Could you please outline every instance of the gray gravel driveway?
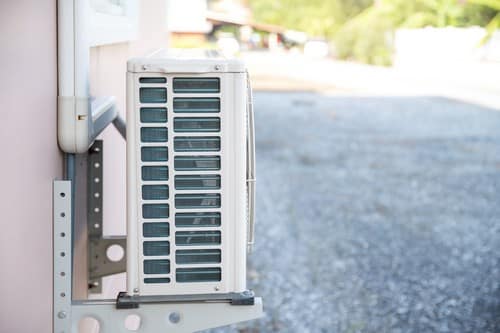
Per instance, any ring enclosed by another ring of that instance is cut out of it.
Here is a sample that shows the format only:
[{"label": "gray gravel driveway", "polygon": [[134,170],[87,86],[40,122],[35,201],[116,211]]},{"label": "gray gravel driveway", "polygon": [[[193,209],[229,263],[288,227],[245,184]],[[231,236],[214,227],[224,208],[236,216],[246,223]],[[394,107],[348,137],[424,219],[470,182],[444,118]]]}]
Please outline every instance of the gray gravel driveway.
[{"label": "gray gravel driveway", "polygon": [[431,97],[337,97],[311,93],[262,93],[255,93],[258,177],[256,247],[249,261],[249,284],[264,300],[266,318],[215,331],[229,332],[500,332],[500,112],[443,98]]}]

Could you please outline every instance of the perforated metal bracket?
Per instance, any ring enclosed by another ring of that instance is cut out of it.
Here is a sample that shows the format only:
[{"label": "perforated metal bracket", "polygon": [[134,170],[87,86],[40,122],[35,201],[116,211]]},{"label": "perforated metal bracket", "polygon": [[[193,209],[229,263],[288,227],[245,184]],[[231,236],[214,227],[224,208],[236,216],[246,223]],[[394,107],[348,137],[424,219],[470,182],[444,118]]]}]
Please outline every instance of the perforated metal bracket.
[{"label": "perforated metal bracket", "polygon": [[[102,277],[127,271],[126,270],[126,236],[121,236],[103,237],[103,148],[103,144],[102,140],[96,140],[89,150],[87,162],[87,176],[88,180],[87,187],[88,191],[87,216],[88,256],[88,285],[90,293],[102,293]],[[114,245],[119,245],[123,250],[123,256],[117,261],[113,261],[107,257],[107,249]]]},{"label": "perforated metal bracket", "polygon": [[72,255],[71,236],[72,228],[71,181],[55,181],[53,185],[53,256],[54,260],[53,265],[54,272],[53,273],[53,324],[54,332],[69,332],[68,328],[71,324],[72,275]]}]

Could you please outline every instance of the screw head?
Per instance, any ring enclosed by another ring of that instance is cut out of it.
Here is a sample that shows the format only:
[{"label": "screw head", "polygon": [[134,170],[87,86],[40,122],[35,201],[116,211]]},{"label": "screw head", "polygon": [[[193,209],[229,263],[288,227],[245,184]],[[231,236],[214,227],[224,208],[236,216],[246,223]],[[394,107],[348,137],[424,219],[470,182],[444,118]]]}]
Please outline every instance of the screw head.
[{"label": "screw head", "polygon": [[217,72],[218,71],[221,69],[221,66],[219,65],[215,65],[214,68]]},{"label": "screw head", "polygon": [[58,318],[62,319],[66,318],[67,315],[65,311],[61,311],[57,314]]},{"label": "screw head", "polygon": [[134,293],[138,293],[139,291],[139,289],[138,288],[134,288],[133,291]]},{"label": "screw head", "polygon": [[180,322],[181,317],[179,313],[177,312],[174,312],[170,313],[169,317],[169,321],[174,324],[176,324]]},{"label": "screw head", "polygon": [[215,287],[214,288],[215,291],[219,291],[219,287],[217,286]]}]

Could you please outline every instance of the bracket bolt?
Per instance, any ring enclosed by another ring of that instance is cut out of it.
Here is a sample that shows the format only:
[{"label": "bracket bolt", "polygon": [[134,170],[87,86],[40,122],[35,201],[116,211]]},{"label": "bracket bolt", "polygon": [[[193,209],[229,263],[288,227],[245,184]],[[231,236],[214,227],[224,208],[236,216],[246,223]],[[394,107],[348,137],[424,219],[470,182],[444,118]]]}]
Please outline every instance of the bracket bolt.
[{"label": "bracket bolt", "polygon": [[214,68],[217,72],[218,71],[221,69],[220,65],[215,65]]},{"label": "bracket bolt", "polygon": [[58,318],[62,319],[66,318],[66,314],[67,315],[65,311],[61,311],[57,314]]},{"label": "bracket bolt", "polygon": [[174,312],[170,313],[169,317],[169,321],[174,324],[175,324],[179,323],[181,318],[179,313],[177,312]]},{"label": "bracket bolt", "polygon": [[139,291],[139,289],[138,288],[134,288],[133,291],[134,293],[138,293]]}]

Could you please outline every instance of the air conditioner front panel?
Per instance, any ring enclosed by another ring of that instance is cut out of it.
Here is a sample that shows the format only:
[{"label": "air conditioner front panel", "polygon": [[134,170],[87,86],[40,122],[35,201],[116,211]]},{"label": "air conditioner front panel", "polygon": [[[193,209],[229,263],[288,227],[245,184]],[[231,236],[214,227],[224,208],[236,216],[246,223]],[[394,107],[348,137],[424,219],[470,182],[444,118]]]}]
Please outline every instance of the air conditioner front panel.
[{"label": "air conditioner front panel", "polygon": [[246,201],[246,93],[246,73],[209,73],[199,74],[149,73],[129,73],[127,114],[128,128],[127,138],[128,152],[128,182],[135,178],[135,186],[128,183],[128,253],[128,293],[144,295],[174,295],[240,292],[245,289]]}]

